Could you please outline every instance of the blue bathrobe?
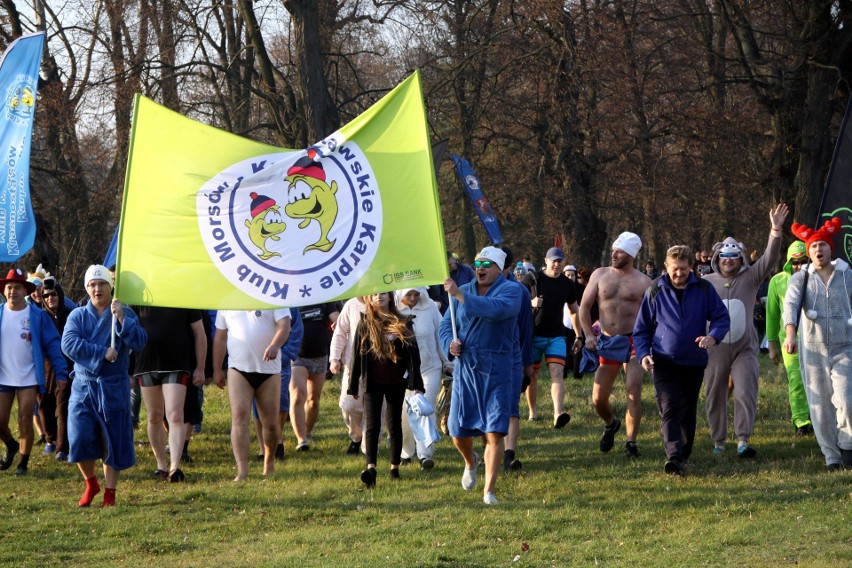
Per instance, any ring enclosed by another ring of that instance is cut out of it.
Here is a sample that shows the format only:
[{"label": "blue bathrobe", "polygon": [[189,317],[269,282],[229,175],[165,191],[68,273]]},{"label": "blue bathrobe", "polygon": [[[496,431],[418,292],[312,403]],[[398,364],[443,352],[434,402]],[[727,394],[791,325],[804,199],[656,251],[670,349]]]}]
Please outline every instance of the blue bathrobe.
[{"label": "blue bathrobe", "polygon": [[119,471],[135,465],[128,368],[130,350],[142,350],[147,341],[147,335],[132,310],[125,306],[123,325],[116,324],[115,348],[118,352],[117,360],[111,363],[103,359],[110,344],[112,317],[109,307],[99,316],[90,301],[84,306],[73,310],[68,318],[62,338],[62,350],[74,363],[73,380],[68,413],[69,463],[103,459],[105,464]]},{"label": "blue bathrobe", "polygon": [[[522,293],[519,287],[500,275],[484,296],[478,296],[476,280],[461,287],[465,295],[464,305],[452,299],[459,337],[462,344],[461,353],[454,367],[454,378],[448,424],[450,436],[463,438],[479,436],[487,432],[507,434],[511,410],[511,401],[517,394],[513,372],[516,368],[516,343],[518,338],[517,319],[522,303]],[[452,336],[451,310],[447,310],[442,320],[439,332],[442,349],[448,354]]]}]

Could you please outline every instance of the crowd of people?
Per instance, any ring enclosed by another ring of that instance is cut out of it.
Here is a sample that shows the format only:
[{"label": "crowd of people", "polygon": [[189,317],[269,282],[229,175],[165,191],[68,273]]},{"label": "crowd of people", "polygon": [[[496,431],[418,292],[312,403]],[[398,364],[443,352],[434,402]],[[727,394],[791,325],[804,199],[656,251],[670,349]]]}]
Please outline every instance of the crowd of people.
[{"label": "crowd of people", "polygon": [[[185,482],[189,440],[202,423],[203,385],[212,383],[227,389],[231,415],[230,438],[239,482],[249,478],[251,416],[262,448],[263,475],[271,475],[284,455],[284,432],[289,422],[298,452],[310,451],[326,376],[341,374],[340,408],[349,439],[346,453],[365,456],[360,481],[368,488],[377,487],[380,443],[386,431],[390,455],[389,479],[400,479],[400,465],[416,460],[423,472],[433,469],[440,416],[436,410],[440,389],[451,389],[445,426],[463,462],[461,484],[465,491],[477,487],[478,469],[483,468],[483,503],[495,504],[499,472],[520,470],[521,399],[526,399],[528,420],[549,419],[556,430],[570,425],[564,381],[593,372],[592,404],[602,423],[599,451],[610,453],[623,426],[625,456],[638,459],[644,372],[650,373],[661,423],[666,474],[687,475],[695,439],[698,403],[703,384],[713,454],[727,452],[729,402],[732,398],[737,458],[754,459],[759,453],[751,442],[756,420],[760,338],[752,320],[760,293],[766,297],[765,331],[770,359],[787,370],[792,425],[797,436],[815,435],[829,471],[852,468],[852,271],[842,259],[832,259],[839,220],[814,229],[795,223],[784,269],[769,280],[779,255],[787,207],[782,204],[770,210],[770,231],[763,255],[749,255],[744,244],[730,237],[695,255],[685,245],[668,248],[661,274],[652,258],[637,269],[641,236],[625,231],[613,241],[609,265],[590,270],[570,265],[559,247],[547,249],[540,269],[505,247],[484,246],[469,267],[448,253],[449,276],[441,287],[408,288],[314,306],[268,310],[199,310],[123,305],[112,296],[114,272],[95,264],[83,276],[87,297],[75,306],[56,279],[40,266],[31,274],[13,268],[0,283],[5,301],[0,312],[0,439],[6,446],[0,470],[10,469],[18,456],[17,475],[27,475],[35,438],[34,422],[45,439],[43,452],[77,464],[86,485],[78,506],[87,507],[102,490],[96,463],[103,464],[103,506],[114,506],[120,472],[136,464],[133,435],[139,412],[131,400],[144,401],[155,480]],[[549,376],[552,413],[538,404],[538,381],[543,363]],[[626,405],[623,421],[610,399],[623,370]],[[14,401],[18,409],[17,439],[9,426]]]}]

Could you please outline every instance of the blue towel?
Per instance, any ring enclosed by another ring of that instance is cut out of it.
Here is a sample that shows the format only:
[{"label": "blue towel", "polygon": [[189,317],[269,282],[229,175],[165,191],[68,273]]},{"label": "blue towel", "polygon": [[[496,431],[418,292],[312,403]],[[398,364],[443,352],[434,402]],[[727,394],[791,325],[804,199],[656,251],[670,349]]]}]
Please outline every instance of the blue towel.
[{"label": "blue towel", "polygon": [[579,366],[579,373],[586,374],[590,374],[595,372],[599,365],[599,360],[596,353],[584,347],[582,350],[582,357]]},{"label": "blue towel", "polygon": [[598,356],[611,361],[622,363],[626,363],[630,360],[631,354],[631,347],[629,337],[620,335],[614,336],[609,336],[602,334],[598,337],[597,344],[597,352]]}]

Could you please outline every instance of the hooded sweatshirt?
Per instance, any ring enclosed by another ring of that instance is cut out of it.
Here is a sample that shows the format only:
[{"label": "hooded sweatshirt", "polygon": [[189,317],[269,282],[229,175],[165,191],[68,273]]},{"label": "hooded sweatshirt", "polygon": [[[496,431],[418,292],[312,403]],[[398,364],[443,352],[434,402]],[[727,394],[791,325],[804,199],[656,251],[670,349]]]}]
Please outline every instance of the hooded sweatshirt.
[{"label": "hooded sweatshirt", "polygon": [[[396,307],[402,316],[413,316],[413,325],[421,359],[421,374],[425,376],[437,370],[439,371],[449,362],[444,354],[440,349],[438,332],[441,319],[441,314],[434,302],[429,297],[426,288],[405,288],[395,292]],[[409,307],[401,301],[410,290],[417,290],[420,294],[419,298],[414,307]]]}]

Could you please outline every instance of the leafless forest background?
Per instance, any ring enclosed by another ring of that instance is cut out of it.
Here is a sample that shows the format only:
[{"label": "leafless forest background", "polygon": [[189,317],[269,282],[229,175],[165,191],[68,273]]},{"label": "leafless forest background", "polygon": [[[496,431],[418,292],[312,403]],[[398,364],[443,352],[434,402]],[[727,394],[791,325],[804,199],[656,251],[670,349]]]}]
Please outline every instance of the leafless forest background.
[{"label": "leafless forest background", "polygon": [[[613,238],[624,229],[639,232],[646,244],[639,258],[661,260],[667,245],[709,246],[730,233],[761,251],[767,236],[769,207],[777,200],[790,202],[796,221],[813,222],[850,88],[852,56],[852,1],[767,0],[440,0],[175,0],[0,0],[0,49],[21,34],[43,29],[48,32],[33,145],[32,192],[39,228],[36,247],[21,263],[31,269],[40,261],[66,279],[76,279],[92,261],[102,258],[118,219],[127,156],[133,94],[139,92],[183,114],[246,137],[287,147],[307,147],[363,111],[416,68],[421,68],[433,142],[447,137],[451,151],[466,156],[477,170],[510,247],[538,259],[559,235],[573,264],[596,266]],[[446,161],[438,178],[447,246],[469,259],[486,240]]]}]

